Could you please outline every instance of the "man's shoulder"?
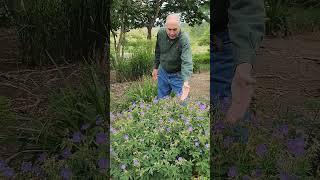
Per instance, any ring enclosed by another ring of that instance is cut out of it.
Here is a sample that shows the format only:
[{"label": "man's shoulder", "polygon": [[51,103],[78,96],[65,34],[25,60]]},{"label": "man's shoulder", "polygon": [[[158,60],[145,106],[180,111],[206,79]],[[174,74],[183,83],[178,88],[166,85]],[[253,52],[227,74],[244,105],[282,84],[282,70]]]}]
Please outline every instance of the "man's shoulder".
[{"label": "man's shoulder", "polygon": [[158,31],[158,36],[161,36],[166,35],[166,31],[164,27],[160,27]]},{"label": "man's shoulder", "polygon": [[180,39],[182,42],[189,43],[189,34],[187,32],[183,31],[181,31]]}]

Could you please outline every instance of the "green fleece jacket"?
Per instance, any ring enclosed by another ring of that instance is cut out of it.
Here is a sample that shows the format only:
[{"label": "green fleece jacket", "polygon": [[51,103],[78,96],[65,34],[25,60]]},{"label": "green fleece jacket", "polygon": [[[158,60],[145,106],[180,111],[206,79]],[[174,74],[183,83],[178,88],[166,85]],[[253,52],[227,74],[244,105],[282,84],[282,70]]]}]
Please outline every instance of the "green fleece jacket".
[{"label": "green fleece jacket", "polygon": [[230,0],[229,15],[229,25],[228,23],[230,38],[233,44],[233,56],[236,64],[247,63],[254,64],[256,52],[262,42],[265,31],[265,9],[263,0]]},{"label": "green fleece jacket", "polygon": [[256,50],[258,49],[262,42],[264,36],[265,30],[265,11],[264,0],[216,0],[210,3],[211,9],[210,29],[211,35],[210,37],[214,47],[217,48],[221,47],[221,40],[215,37],[215,34],[219,32],[224,32],[228,31],[231,42],[232,40],[233,52],[233,58],[236,65],[243,63],[249,63],[253,65],[255,61]]},{"label": "green fleece jacket", "polygon": [[158,69],[160,64],[163,69],[169,73],[180,72],[181,70],[181,76],[184,81],[189,81],[191,77],[193,71],[193,67],[191,47],[188,36],[185,32],[181,31],[177,37],[173,41],[169,38],[164,28],[160,28],[158,32],[157,37],[155,52],[154,69]]}]

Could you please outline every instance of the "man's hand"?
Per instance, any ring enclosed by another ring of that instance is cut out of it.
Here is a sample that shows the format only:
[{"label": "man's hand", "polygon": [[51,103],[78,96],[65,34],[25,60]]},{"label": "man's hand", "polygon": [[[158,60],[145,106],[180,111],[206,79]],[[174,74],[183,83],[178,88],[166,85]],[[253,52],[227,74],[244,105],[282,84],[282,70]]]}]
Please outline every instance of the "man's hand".
[{"label": "man's hand", "polygon": [[190,87],[188,82],[186,82],[188,81],[184,82],[182,89],[182,94],[180,98],[182,101],[186,99],[187,98],[190,91]]},{"label": "man's hand", "polygon": [[231,87],[232,99],[231,105],[227,113],[226,117],[226,121],[230,123],[234,123],[242,119],[250,104],[251,98],[253,94],[255,81],[252,77],[251,74],[252,69],[252,65],[248,63],[242,63],[244,64],[239,64],[236,69],[235,75],[233,79]]},{"label": "man's hand", "polygon": [[159,69],[153,69],[152,76],[152,77],[154,81],[157,80],[158,70]]}]

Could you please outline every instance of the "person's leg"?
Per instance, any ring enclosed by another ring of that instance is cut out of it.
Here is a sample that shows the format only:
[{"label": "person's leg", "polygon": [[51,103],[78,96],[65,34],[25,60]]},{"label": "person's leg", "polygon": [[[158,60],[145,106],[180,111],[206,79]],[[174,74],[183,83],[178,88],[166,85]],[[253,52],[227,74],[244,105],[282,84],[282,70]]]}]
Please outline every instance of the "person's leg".
[{"label": "person's leg", "polygon": [[181,74],[179,71],[178,73],[174,73],[168,74],[170,86],[175,94],[179,96],[182,94],[183,80],[181,76]]},{"label": "person's leg", "polygon": [[158,97],[159,99],[169,95],[171,91],[171,88],[169,82],[169,78],[167,72],[160,66],[159,65],[158,75],[157,80],[158,78]]},{"label": "person's leg", "polygon": [[[230,105],[231,101],[231,86],[232,82],[235,72],[235,66],[233,58],[232,46],[232,42],[230,41],[228,32],[221,32],[216,35],[215,39],[222,42],[222,49],[219,50],[214,48],[211,44],[210,55],[211,55],[210,60],[210,102],[213,107],[218,106],[225,114],[228,109]],[[241,122],[234,124],[233,130],[235,134],[235,140],[239,142],[239,141],[244,143],[248,142],[248,132],[247,128],[241,126]],[[244,117],[242,122],[244,121],[248,121],[251,115],[251,114],[248,110]]]},{"label": "person's leg", "polygon": [[211,44],[210,51],[211,51],[210,56],[211,54],[210,61],[210,101],[211,105],[215,106],[222,103],[222,109],[226,111],[228,104],[226,103],[231,97],[231,85],[234,75],[235,66],[232,54],[232,44],[229,38],[228,32],[220,32],[222,33],[217,33],[215,39],[214,37],[215,42],[210,42],[213,43],[217,43],[221,42],[221,49],[216,49],[213,44]]}]

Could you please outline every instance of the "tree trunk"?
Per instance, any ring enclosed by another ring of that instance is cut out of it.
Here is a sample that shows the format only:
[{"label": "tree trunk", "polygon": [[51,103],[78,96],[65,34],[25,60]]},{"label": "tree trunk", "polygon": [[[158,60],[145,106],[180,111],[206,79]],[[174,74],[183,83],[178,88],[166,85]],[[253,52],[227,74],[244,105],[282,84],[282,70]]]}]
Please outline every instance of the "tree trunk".
[{"label": "tree trunk", "polygon": [[[121,52],[122,50],[121,54],[122,60],[124,56],[124,46],[125,48],[124,44],[122,44]],[[124,32],[123,37],[123,42],[125,41],[125,36],[126,34]]]},{"label": "tree trunk", "polygon": [[[115,52],[117,48],[117,38],[116,40],[117,35],[115,31],[112,31],[112,33],[114,41],[114,48]],[[114,58],[115,58],[115,63],[116,63],[118,59],[117,54],[116,55]]]},{"label": "tree trunk", "polygon": [[147,38],[149,40],[151,40],[152,34],[151,35],[152,31],[152,25],[148,25],[150,26],[147,26],[148,33]]}]

